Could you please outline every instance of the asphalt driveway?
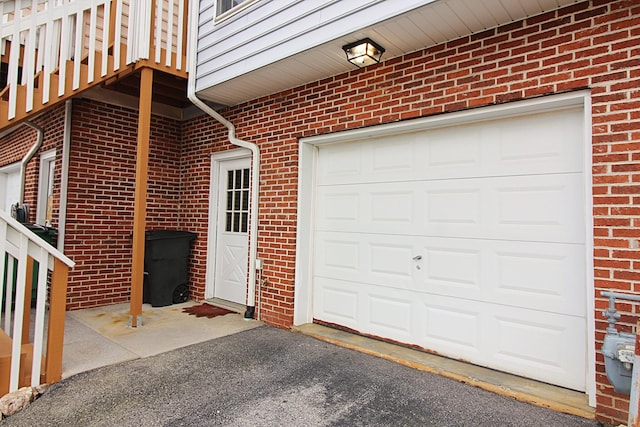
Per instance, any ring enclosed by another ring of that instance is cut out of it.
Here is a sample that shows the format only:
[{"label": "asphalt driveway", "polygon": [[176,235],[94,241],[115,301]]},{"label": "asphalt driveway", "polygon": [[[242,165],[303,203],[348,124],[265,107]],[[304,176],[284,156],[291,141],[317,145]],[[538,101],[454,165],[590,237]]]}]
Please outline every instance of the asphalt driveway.
[{"label": "asphalt driveway", "polygon": [[254,329],[155,356],[122,363],[78,374],[54,385],[39,399],[23,411],[1,422],[0,426],[309,426],[598,426],[597,422],[529,405],[451,380],[333,345],[299,334],[268,327]]}]

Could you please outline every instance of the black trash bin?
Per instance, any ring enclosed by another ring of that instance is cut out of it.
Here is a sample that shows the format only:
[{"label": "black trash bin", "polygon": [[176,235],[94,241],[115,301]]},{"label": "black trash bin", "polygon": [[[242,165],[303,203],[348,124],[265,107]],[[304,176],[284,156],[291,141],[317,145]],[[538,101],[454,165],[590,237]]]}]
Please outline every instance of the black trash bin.
[{"label": "black trash bin", "polygon": [[[57,229],[50,227],[36,224],[24,223],[23,225],[33,232],[39,237],[54,247],[56,247],[58,234]],[[39,265],[38,261],[34,261],[32,277],[31,306],[35,307],[37,296],[37,290],[39,271]],[[14,259],[13,272],[13,276],[11,282],[13,285],[13,301],[15,301],[18,264],[18,260]],[[8,255],[5,253],[5,277],[3,277],[3,283],[7,284],[7,273]],[[4,304],[4,294],[3,294],[1,303]]]},{"label": "black trash bin", "polygon": [[26,224],[26,223],[22,225],[24,225],[35,234],[41,238],[54,247],[56,247],[58,234],[57,229],[51,227],[34,224]]},{"label": "black trash bin", "polygon": [[143,303],[149,303],[154,307],[166,306],[175,303],[185,302],[189,296],[189,265],[190,245],[197,235],[191,232],[178,230],[150,230],[145,233],[145,253],[144,262],[145,276],[143,286]]}]

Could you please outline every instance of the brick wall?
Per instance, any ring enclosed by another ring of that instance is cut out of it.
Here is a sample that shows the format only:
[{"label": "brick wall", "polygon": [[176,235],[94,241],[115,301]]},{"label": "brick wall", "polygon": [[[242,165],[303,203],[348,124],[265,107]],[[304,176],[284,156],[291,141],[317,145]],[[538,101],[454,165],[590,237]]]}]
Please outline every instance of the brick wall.
[{"label": "brick wall", "polygon": [[[262,168],[258,257],[265,259],[262,313],[264,320],[273,325],[286,326],[292,324],[296,219],[298,140],[303,137],[484,106],[586,88],[592,92],[593,181],[596,308],[596,348],[600,350],[606,325],[600,314],[607,302],[598,296],[600,289],[639,292],[640,183],[640,6],[637,1],[593,1],[581,3],[383,62],[378,65],[329,78],[228,109],[221,112],[236,125],[238,137],[259,144],[262,154]],[[223,128],[212,120],[199,118],[184,124],[183,163],[195,165],[185,171],[184,180],[195,184],[184,190],[184,198],[192,203],[194,220],[202,233],[206,233],[206,223],[210,154],[228,148]],[[626,424],[627,397],[614,393],[605,376],[602,354],[597,352],[597,409],[599,420]],[[204,245],[200,243],[194,272],[198,289],[204,289]],[[635,324],[638,308],[627,304],[623,324]]]},{"label": "brick wall", "polygon": [[[65,254],[77,263],[71,271],[69,279],[68,310],[129,301],[131,276],[133,217],[137,132],[137,111],[86,100],[76,100],[73,105],[72,144],[69,168],[68,208],[65,247]],[[153,116],[150,141],[147,214],[147,229],[174,229],[180,226],[179,181],[180,122]]]},{"label": "brick wall", "polygon": [[[71,310],[129,301],[131,274],[133,215],[137,126],[137,111],[86,100],[74,100],[72,110],[72,138],[70,155],[65,254],[76,262],[76,266],[70,270],[67,308]],[[153,116],[149,158],[147,216],[147,229],[174,229],[189,226],[181,223],[180,186],[180,151],[181,131],[180,122]],[[24,202],[31,206],[31,220],[35,222],[40,153],[56,148],[54,191],[53,227],[58,228],[62,152],[64,132],[64,103],[32,119],[33,123],[43,128],[44,136],[41,148],[27,165]],[[0,141],[0,167],[18,163],[36,142],[37,132],[30,127],[23,125]]]},{"label": "brick wall", "polygon": [[181,154],[182,174],[182,181],[189,184],[182,187],[182,201],[184,208],[185,223],[189,225],[188,230],[197,233],[198,237],[192,247],[192,253],[190,283],[192,295],[198,299],[204,298],[206,282],[206,275],[209,199],[211,165],[210,154],[217,151],[222,151],[238,147],[231,146],[226,139],[226,128],[213,124],[205,115],[184,124],[182,133],[183,147]]},{"label": "brick wall", "polygon": [[[75,100],[73,104],[71,153],[70,157],[65,254],[75,261],[76,265],[70,272],[67,308],[71,310],[129,301],[130,292],[135,171],[137,127],[137,111],[86,100]],[[180,149],[181,131],[180,122],[153,116],[149,158],[147,217],[147,229],[174,229],[189,226],[181,224],[180,185]],[[55,148],[57,157],[55,165],[53,227],[58,228],[60,189],[60,176],[64,130],[64,105],[62,103],[32,120],[44,129],[43,145],[27,166],[24,202],[31,206],[31,220],[35,222],[39,169],[39,154]],[[24,124],[0,141],[0,167],[18,163],[36,142],[37,132]]]}]

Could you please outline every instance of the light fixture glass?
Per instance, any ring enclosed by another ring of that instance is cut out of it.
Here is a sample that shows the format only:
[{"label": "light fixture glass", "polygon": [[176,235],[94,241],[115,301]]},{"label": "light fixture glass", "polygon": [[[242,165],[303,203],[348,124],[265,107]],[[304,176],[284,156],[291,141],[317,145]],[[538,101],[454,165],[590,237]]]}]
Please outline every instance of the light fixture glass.
[{"label": "light fixture glass", "polygon": [[359,67],[365,67],[374,64],[379,63],[382,55],[386,50],[368,38],[362,40],[346,45],[342,47],[346,54],[348,61]]}]

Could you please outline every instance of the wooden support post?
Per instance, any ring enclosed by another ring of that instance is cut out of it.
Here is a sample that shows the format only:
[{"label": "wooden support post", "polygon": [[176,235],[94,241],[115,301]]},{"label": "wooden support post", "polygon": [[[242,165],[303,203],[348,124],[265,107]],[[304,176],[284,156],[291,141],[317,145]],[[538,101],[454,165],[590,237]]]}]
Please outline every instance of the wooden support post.
[{"label": "wooden support post", "polygon": [[50,306],[48,324],[45,370],[45,383],[53,383],[59,381],[62,377],[62,363],[65,319],[66,311],[66,301],[68,274],[69,268],[66,264],[55,258],[52,276],[50,295]]},{"label": "wooden support post", "polygon": [[153,69],[144,67],[141,71],[138,134],[136,168],[136,176],[134,210],[133,241],[132,273],[131,282],[130,315],[131,327],[137,327],[141,325],[144,267],[145,231],[146,223],[146,201],[148,164],[150,133],[151,109],[153,77]]}]

